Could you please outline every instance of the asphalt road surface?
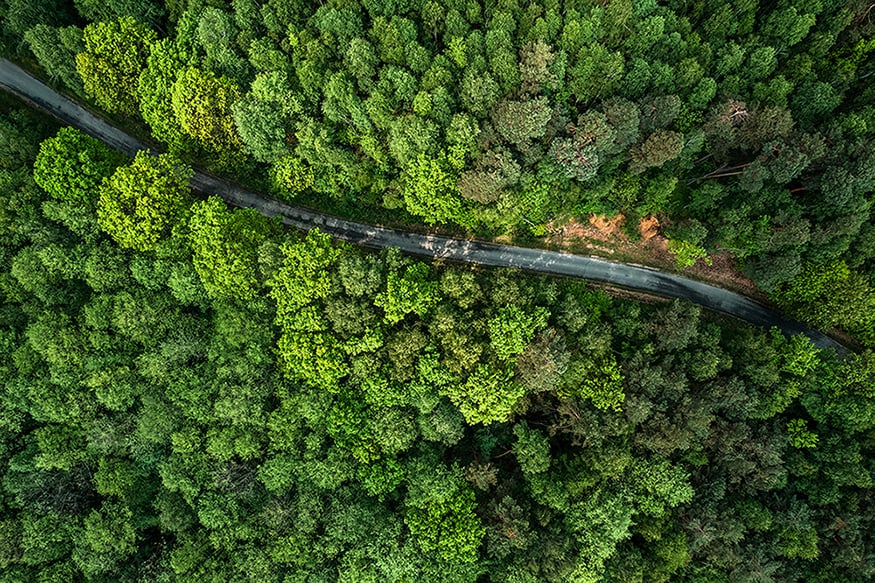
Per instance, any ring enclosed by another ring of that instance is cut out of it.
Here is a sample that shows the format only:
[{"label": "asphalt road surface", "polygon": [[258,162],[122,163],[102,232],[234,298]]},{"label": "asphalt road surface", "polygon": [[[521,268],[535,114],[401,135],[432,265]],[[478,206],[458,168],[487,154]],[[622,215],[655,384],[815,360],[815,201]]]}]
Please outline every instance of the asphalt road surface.
[{"label": "asphalt road surface", "polygon": [[[818,348],[832,348],[840,354],[847,354],[847,348],[822,333],[785,318],[775,311],[751,299],[731,291],[672,274],[645,267],[607,261],[602,259],[565,253],[413,233],[345,220],[300,208],[267,198],[197,170],[191,181],[193,190],[205,195],[218,195],[231,205],[254,208],[268,216],[280,216],[285,224],[304,230],[316,228],[342,240],[373,248],[398,248],[407,253],[461,262],[512,268],[602,282],[663,297],[683,299],[759,326],[776,327],[788,334],[806,334]],[[0,87],[38,108],[119,150],[132,155],[148,147],[66,97],[59,94],[8,60],[0,59]]]}]

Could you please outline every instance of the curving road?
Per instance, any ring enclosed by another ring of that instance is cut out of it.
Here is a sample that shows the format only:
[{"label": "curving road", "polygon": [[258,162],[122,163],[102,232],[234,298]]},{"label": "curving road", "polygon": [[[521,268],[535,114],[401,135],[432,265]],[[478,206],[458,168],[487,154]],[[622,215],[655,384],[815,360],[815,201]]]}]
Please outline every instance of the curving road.
[{"label": "curving road", "polygon": [[[267,198],[197,170],[191,181],[192,188],[203,194],[216,194],[233,206],[255,208],[267,216],[280,216],[285,224],[304,230],[316,227],[338,238],[360,245],[376,248],[396,247],[407,253],[462,262],[521,269],[543,273],[592,280],[665,297],[683,299],[760,326],[777,327],[787,334],[805,334],[821,349],[831,348],[840,354],[846,354],[848,349],[822,333],[785,318],[775,311],[737,293],[676,275],[645,267],[612,262],[593,257],[406,232],[342,219],[300,208]],[[0,59],[0,87],[32,105],[128,154],[148,148],[145,144],[133,138],[83,107],[56,92],[8,60]]]}]

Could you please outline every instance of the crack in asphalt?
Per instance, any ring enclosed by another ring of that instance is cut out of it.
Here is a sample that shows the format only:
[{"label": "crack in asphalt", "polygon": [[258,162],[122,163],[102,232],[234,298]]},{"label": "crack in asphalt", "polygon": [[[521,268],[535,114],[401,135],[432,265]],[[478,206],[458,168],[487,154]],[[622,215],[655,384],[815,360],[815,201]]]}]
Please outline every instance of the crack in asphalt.
[{"label": "crack in asphalt", "polygon": [[[613,262],[593,257],[477,241],[408,232],[343,219],[297,207],[265,197],[200,171],[196,171],[190,182],[193,190],[206,195],[218,195],[232,206],[255,208],[268,217],[279,216],[286,225],[303,230],[317,228],[337,238],[357,245],[374,248],[397,248],[406,253],[460,262],[510,268],[595,281],[664,297],[682,299],[759,326],[776,327],[787,335],[804,334],[820,349],[834,349],[840,355],[848,354],[849,349],[821,332],[786,318],[776,311],[740,294],[715,286],[647,267]],[[77,103],[53,90],[8,60],[0,59],[0,87],[35,107],[127,154],[148,149],[147,145],[122,131]]]}]

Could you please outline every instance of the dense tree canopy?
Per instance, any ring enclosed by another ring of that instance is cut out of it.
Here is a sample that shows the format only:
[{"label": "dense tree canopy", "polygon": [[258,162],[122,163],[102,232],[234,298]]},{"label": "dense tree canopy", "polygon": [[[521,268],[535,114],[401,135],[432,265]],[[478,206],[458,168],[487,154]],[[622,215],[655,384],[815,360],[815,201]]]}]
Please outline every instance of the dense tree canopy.
[{"label": "dense tree canopy", "polygon": [[724,250],[791,316],[849,332],[863,345],[875,346],[873,189],[875,185],[875,23],[870,3],[838,0],[761,2],[426,0],[416,2],[236,0],[207,2],[0,0],[0,46],[4,55],[36,60],[46,76],[137,129],[141,119],[172,154],[125,159],[72,129],[59,130],[14,107],[0,107],[0,568],[8,581],[441,581],[452,582],[865,581],[873,580],[875,355],[864,350],[841,359],[794,338],[729,322],[682,303],[636,303],[566,280],[424,262],[390,251],[370,253],[334,243],[324,233],[290,233],[251,211],[229,209],[216,197],[194,202],[187,184],[190,162],[233,175],[287,198],[354,218],[424,223],[481,235],[540,236],[553,221],[623,213],[628,223],[655,214],[679,269]]},{"label": "dense tree canopy", "polygon": [[83,31],[85,50],[76,55],[76,69],[82,78],[85,90],[100,105],[108,111],[131,115],[137,112],[139,81],[140,72],[145,68],[151,44],[158,39],[154,31],[129,16],[116,20],[89,24]]},{"label": "dense tree canopy", "polygon": [[597,2],[463,4],[433,0],[413,6],[356,1],[321,7],[273,2],[260,6],[246,0],[221,3],[75,2],[79,20],[53,3],[6,0],[6,43],[30,50],[52,79],[85,92],[107,111],[142,116],[154,135],[179,156],[270,184],[276,196],[366,218],[375,216],[445,225],[488,234],[544,235],[551,221],[577,219],[589,213],[623,214],[628,222],[656,213],[663,224],[695,222],[704,228],[696,239],[668,235],[680,269],[722,250],[734,253],[744,271],[769,293],[791,283],[803,267],[816,270],[841,260],[866,280],[875,251],[870,216],[875,162],[871,154],[875,124],[872,93],[866,84],[875,56],[871,12],[865,3],[818,2],[759,5]]},{"label": "dense tree canopy", "polygon": [[97,215],[100,228],[110,235],[123,247],[144,251],[154,249],[158,242],[182,217],[190,202],[188,180],[191,176],[191,170],[169,154],[153,156],[146,152],[138,152],[131,165],[121,167],[104,180],[99,190]]},{"label": "dense tree canopy", "polygon": [[[610,297],[579,282],[488,270],[430,265],[392,251],[370,253],[334,243],[324,233],[289,233],[249,210],[230,210],[216,196],[195,203],[187,196],[186,168],[172,158],[140,155],[128,165],[74,131],[64,129],[37,148],[31,137],[46,131],[26,117],[2,116],[20,146],[4,165],[2,271],[0,446],[2,569],[16,580],[258,579],[265,582],[318,577],[326,581],[531,581],[716,580],[769,573],[773,580],[862,582],[873,578],[871,432],[875,429],[874,356],[866,351],[841,361],[806,340],[716,320],[683,303],[645,304]],[[781,297],[801,310],[850,277],[847,265],[835,264],[827,275],[807,267]],[[56,207],[66,201],[66,183],[73,201],[100,199],[72,221]],[[81,227],[82,221],[100,224],[112,237]]]},{"label": "dense tree canopy", "polygon": [[[457,5],[436,0],[414,6],[357,2],[319,8],[271,3],[261,8],[245,0],[213,5],[112,2],[104,7],[85,1],[75,4],[87,26],[64,26],[70,17],[50,18],[51,4],[40,3],[27,11],[8,0],[9,35],[22,35],[48,74],[78,91],[79,85],[108,111],[143,115],[155,135],[178,154],[270,178],[278,195],[368,213],[376,206],[405,210],[420,220],[478,230],[543,233],[548,220],[593,212],[626,214],[629,221],[649,212],[699,221],[708,229],[697,247],[705,252],[729,248],[746,262],[745,269],[769,290],[794,278],[802,261],[822,264],[851,257],[865,243],[870,210],[864,194],[872,189],[873,107],[864,81],[873,67],[872,21],[864,4],[835,2],[744,6],[609,3]],[[789,219],[807,222],[832,243],[827,248],[800,239],[777,246],[761,242]],[[643,185],[671,176],[677,179],[670,187],[616,193],[616,181],[630,174],[640,176]],[[75,52],[79,81],[67,62]],[[764,216],[770,221],[757,233],[751,229]],[[769,274],[764,262],[782,267]],[[264,166],[246,164],[245,154]]]}]

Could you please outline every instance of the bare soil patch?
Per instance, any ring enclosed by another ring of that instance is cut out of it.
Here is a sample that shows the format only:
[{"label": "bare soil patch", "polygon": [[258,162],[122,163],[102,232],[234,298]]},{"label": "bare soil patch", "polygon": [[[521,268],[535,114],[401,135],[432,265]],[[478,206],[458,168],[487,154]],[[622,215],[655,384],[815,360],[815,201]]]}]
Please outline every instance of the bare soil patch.
[{"label": "bare soil patch", "polygon": [[622,237],[622,225],[625,218],[622,214],[612,218],[595,215],[590,216],[587,224],[571,220],[560,225],[548,222],[548,242],[556,242],[561,246],[563,242],[571,243],[585,240],[593,244],[597,241],[612,242],[617,237]]},{"label": "bare soil patch", "polygon": [[661,233],[663,225],[656,216],[649,215],[639,220],[636,229],[640,236],[632,240],[623,228],[626,217],[621,214],[614,217],[590,215],[586,221],[567,220],[548,224],[548,234],[546,241],[547,245],[575,252],[609,257],[613,259],[653,266],[666,271],[681,273],[689,277],[733,290],[761,301],[766,301],[766,297],[753,282],[739,271],[735,258],[728,252],[719,252],[709,255],[711,266],[701,260],[691,267],[681,271],[677,269],[675,259],[668,249],[668,239]]},{"label": "bare soil patch", "polygon": [[643,241],[648,241],[660,234],[659,229],[660,224],[656,217],[650,215],[639,220],[638,229]]}]

